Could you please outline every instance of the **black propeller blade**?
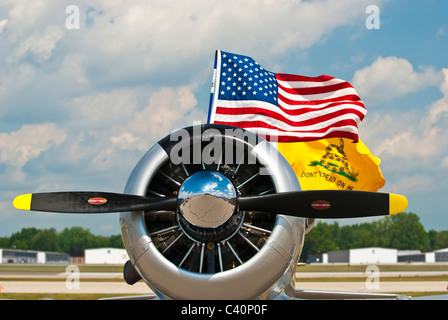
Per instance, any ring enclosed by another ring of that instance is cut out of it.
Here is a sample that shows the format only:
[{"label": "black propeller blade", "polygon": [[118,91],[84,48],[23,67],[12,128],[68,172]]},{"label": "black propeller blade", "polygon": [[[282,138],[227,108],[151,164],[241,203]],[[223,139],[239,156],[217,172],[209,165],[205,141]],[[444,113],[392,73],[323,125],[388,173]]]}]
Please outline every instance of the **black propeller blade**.
[{"label": "black propeller blade", "polygon": [[399,195],[383,193],[358,191],[322,190],[316,190],[314,191],[300,191],[270,194],[259,196],[247,197],[239,198],[239,210],[245,210],[258,211],[302,217],[317,218],[348,218],[389,215],[401,212],[405,210],[407,206],[407,199]]},{"label": "black propeller blade", "polygon": [[38,211],[74,213],[104,213],[119,212],[139,210],[162,210],[175,211],[177,208],[177,198],[163,198],[157,199],[141,196],[114,193],[100,192],[55,192],[53,193],[43,193],[27,194],[19,196],[14,199],[14,206],[18,209]]}]

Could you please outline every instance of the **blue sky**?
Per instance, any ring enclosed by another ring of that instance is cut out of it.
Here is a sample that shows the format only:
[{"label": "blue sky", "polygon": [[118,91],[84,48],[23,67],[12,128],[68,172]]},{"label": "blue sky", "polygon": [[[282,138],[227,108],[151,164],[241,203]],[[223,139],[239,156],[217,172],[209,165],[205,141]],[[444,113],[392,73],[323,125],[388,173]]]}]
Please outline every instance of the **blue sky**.
[{"label": "blue sky", "polygon": [[[381,168],[387,184],[381,191],[403,194],[410,200],[408,210],[417,213],[426,229],[448,230],[448,211],[445,204],[445,192],[448,187],[448,25],[446,17],[448,2],[441,0],[409,0],[383,1],[361,0],[289,1],[247,0],[243,6],[237,1],[130,1],[100,0],[93,2],[44,0],[40,1],[0,0],[0,236],[8,236],[24,227],[53,228],[58,230],[75,225],[90,229],[94,234],[119,234],[118,214],[85,216],[22,212],[12,208],[12,200],[18,194],[34,192],[80,190],[97,190],[121,192],[132,169],[148,148],[176,128],[192,125],[194,121],[206,122],[215,49],[252,56],[267,70],[310,76],[325,74],[346,80],[353,84],[369,111],[360,126],[360,136],[373,153],[382,159]],[[366,7],[374,4],[379,10],[379,29],[366,29]],[[79,8],[79,26],[72,18],[75,11],[65,11],[71,4]]]}]

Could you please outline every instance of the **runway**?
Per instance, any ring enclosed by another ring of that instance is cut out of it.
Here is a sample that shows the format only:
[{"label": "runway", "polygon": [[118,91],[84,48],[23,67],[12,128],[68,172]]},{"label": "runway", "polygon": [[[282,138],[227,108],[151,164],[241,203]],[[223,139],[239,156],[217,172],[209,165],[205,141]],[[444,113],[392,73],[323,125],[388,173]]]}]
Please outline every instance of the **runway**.
[{"label": "runway", "polygon": [[381,282],[373,286],[372,284],[363,282],[302,282],[296,283],[296,288],[301,289],[319,290],[340,291],[368,292],[383,293],[421,292],[444,292],[448,293],[447,288],[447,283],[438,281],[398,281],[396,282]]},{"label": "runway", "polygon": [[[152,294],[151,289],[142,281],[131,286],[125,283],[121,272],[81,272],[77,278],[72,273],[50,273],[40,272],[30,273],[8,272],[2,272],[1,274],[0,286],[3,288],[0,292],[7,293],[53,293],[76,294],[110,294],[113,296],[121,294]],[[27,281],[23,278],[30,279]]]},{"label": "runway", "polygon": [[[88,274],[84,274],[77,282],[62,275],[56,276],[50,280],[46,279],[39,280],[39,276],[36,276],[29,281],[16,281],[12,276],[10,280],[4,277],[0,284],[3,293],[49,293],[84,294],[88,293],[97,294],[109,294],[113,295],[122,294],[152,294],[151,289],[142,281],[132,285],[128,285],[121,279],[117,279],[118,275],[110,274],[105,274],[92,273]],[[402,293],[401,292],[448,292],[448,282],[444,281],[377,281],[373,283],[366,281],[338,282],[320,282],[319,280],[313,281],[311,277],[301,278],[299,275],[296,282],[296,288],[301,289],[341,291]],[[113,279],[113,281],[107,281]]]},{"label": "runway", "polygon": [[[370,275],[365,272],[356,272],[350,271],[348,272],[296,272],[295,277],[301,279],[326,278],[366,278]],[[411,277],[434,276],[448,276],[448,266],[446,271],[384,271],[378,272],[378,277],[382,278],[397,277]]]},{"label": "runway", "polygon": [[[151,289],[142,281],[132,285],[126,285],[121,272],[81,272],[78,279],[71,278],[71,274],[63,273],[53,273],[37,272],[33,273],[13,272],[2,272],[0,279],[1,293],[9,293],[53,293],[76,294],[109,294],[113,297],[121,295],[131,295],[152,294]],[[418,292],[448,292],[448,281],[414,281],[408,277],[435,276],[448,276],[448,271],[444,271],[390,272],[381,272],[381,276],[374,282],[368,280],[366,274],[362,272],[296,272],[296,289],[318,290],[387,293]],[[341,282],[336,279],[340,277],[352,278],[354,280]],[[407,281],[399,281],[400,277],[407,277]],[[330,282],[327,278],[334,278],[335,282]],[[395,279],[385,279],[390,277],[395,277]]]},{"label": "runway", "polygon": [[[67,285],[65,281],[2,281],[1,285],[3,288],[2,292],[7,293],[55,293],[78,294],[84,294],[88,293],[95,294],[105,294],[109,293],[114,296],[118,294],[151,294],[152,292],[148,286],[142,282],[137,283],[131,286],[123,282],[80,282],[78,287]],[[365,282],[300,282],[296,284],[296,288],[301,289],[341,291],[397,293],[406,292],[447,292],[447,283],[434,281],[398,281],[396,282],[381,282],[377,288],[368,288]]]},{"label": "runway", "polygon": [[68,284],[64,281],[2,281],[0,284],[3,288],[2,292],[7,293],[54,293],[77,294],[111,294],[111,296],[115,296],[118,294],[152,294],[152,292],[146,284],[142,282],[137,283],[131,286],[124,282],[85,282],[81,281],[78,286],[74,286],[72,282]]}]

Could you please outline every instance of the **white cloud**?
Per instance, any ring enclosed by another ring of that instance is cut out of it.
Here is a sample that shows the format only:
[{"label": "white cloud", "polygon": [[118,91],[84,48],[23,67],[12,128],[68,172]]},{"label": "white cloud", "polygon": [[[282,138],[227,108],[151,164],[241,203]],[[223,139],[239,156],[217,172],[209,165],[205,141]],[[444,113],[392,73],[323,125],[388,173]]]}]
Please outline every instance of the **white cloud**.
[{"label": "white cloud", "polygon": [[445,179],[439,179],[447,172],[448,164],[448,69],[443,69],[439,72],[443,77],[442,81],[437,85],[444,97],[417,111],[413,110],[385,114],[371,113],[364,121],[360,129],[360,136],[371,149],[373,154],[383,159],[381,167],[392,173],[402,177],[390,186],[386,185],[393,192],[398,192],[421,193],[423,189],[427,191],[440,188],[446,185]]},{"label": "white cloud", "polygon": [[[448,141],[448,69],[442,69],[441,73],[444,77],[442,82],[439,85],[440,90],[443,94],[442,98],[429,105],[424,113],[418,116],[419,121],[408,122],[404,121],[400,126],[407,127],[396,134],[391,135],[376,149],[380,153],[387,153],[396,157],[404,157],[433,158],[438,159],[443,155],[447,155]],[[399,121],[395,120],[395,124],[390,123],[390,128],[393,128],[397,122],[401,122],[407,118],[403,116]]]},{"label": "white cloud", "polygon": [[434,127],[426,127],[417,123],[405,122],[399,127],[405,126],[408,128],[401,130],[392,129],[395,125],[398,119],[394,118],[378,118],[385,130],[380,136],[384,138],[375,149],[375,151],[378,156],[388,156],[394,158],[421,160],[426,158],[431,159],[440,155],[445,144],[446,138],[448,138],[448,131],[442,128]]},{"label": "white cloud", "polygon": [[114,88],[145,87],[153,89],[170,86],[175,87],[202,84],[210,80],[214,52],[217,48],[249,55],[266,62],[267,66],[277,63],[283,55],[307,48],[324,39],[338,27],[358,23],[362,26],[368,0],[330,0],[313,2],[303,1],[286,1],[281,5],[271,0],[248,0],[243,5],[235,0],[230,0],[225,3],[215,0],[205,2],[201,0],[183,1],[158,1],[144,2],[101,0],[94,3],[79,0],[76,4],[80,9],[80,29],[69,30],[64,27],[68,15],[64,10],[70,3],[45,0],[31,3],[22,0],[4,2],[2,6],[6,15],[4,19],[7,23],[2,30],[2,49],[0,53],[0,101],[2,108],[0,116],[18,113],[14,105],[39,104],[40,115],[51,114],[70,98],[76,97],[81,98],[92,97],[100,92],[108,92]]},{"label": "white cloud", "polygon": [[37,2],[31,2],[24,0],[15,0],[9,1],[7,0],[2,3],[10,6],[8,12],[13,24],[21,26],[26,29],[31,28],[41,19],[45,18],[51,6],[51,0],[44,0]]},{"label": "white cloud", "polygon": [[63,34],[62,28],[54,26],[48,26],[42,33],[38,32],[31,35],[22,41],[16,50],[15,55],[18,59],[22,58],[28,54],[33,55],[37,62],[42,62],[49,59],[58,41],[62,39],[64,32]]},{"label": "white cloud", "polygon": [[68,109],[71,115],[71,119],[82,126],[100,129],[105,126],[112,126],[127,120],[127,116],[138,109],[137,95],[136,90],[129,88],[118,88],[106,91],[98,91],[74,98],[69,104]]},{"label": "white cloud", "polygon": [[442,40],[448,35],[448,31],[446,25],[442,25],[444,26],[441,26],[438,30],[436,34],[436,40],[438,41]]},{"label": "white cloud", "polygon": [[428,118],[426,120],[426,125],[430,126],[444,120],[446,121],[448,116],[448,68],[444,68],[441,73],[442,73],[444,78],[439,87],[443,95],[443,97],[434,103],[430,106]]},{"label": "white cloud", "polygon": [[367,100],[369,105],[374,105],[397,97],[401,97],[413,92],[419,91],[429,86],[439,85],[442,75],[434,70],[432,67],[420,67],[417,72],[407,59],[391,56],[389,57],[378,57],[373,64],[355,72],[352,83],[363,100]]},{"label": "white cloud", "polygon": [[412,175],[406,175],[402,178],[395,182],[394,182],[392,186],[389,186],[389,192],[400,194],[406,194],[421,193],[422,190],[429,191],[436,189],[437,184],[435,180],[433,175],[427,175],[416,173]]},{"label": "white cloud", "polygon": [[9,133],[0,133],[0,162],[14,167],[22,167],[30,160],[38,157],[43,152],[51,148],[52,146],[61,144],[66,138],[66,134],[64,130],[57,127],[53,124],[49,123],[50,124],[24,125],[20,130]]},{"label": "white cloud", "polygon": [[[150,1],[108,0],[70,2],[49,0],[34,1],[22,0],[5,0],[1,2],[0,31],[1,42],[0,59],[0,121],[12,128],[20,128],[22,123],[29,123],[17,131],[0,133],[0,177],[11,183],[7,189],[20,189],[24,180],[27,184],[26,192],[37,190],[46,191],[73,188],[85,189],[86,185],[95,189],[105,186],[113,191],[119,191],[139,157],[154,143],[176,128],[192,125],[194,121],[205,121],[208,101],[198,101],[200,87],[211,79],[214,50],[221,49],[252,56],[269,67],[282,64],[282,57],[297,54],[324,40],[340,26],[357,25],[364,29],[365,9],[372,0],[283,1],[281,5],[275,0],[249,0],[244,2],[233,0]],[[69,30],[65,28],[66,14],[65,7],[74,4],[80,7],[80,29]]]},{"label": "white cloud", "polygon": [[[32,4],[27,1],[12,1],[7,4],[8,12],[8,33],[2,42],[7,48],[7,56],[14,52],[22,58],[28,52],[40,59],[48,59],[57,45],[62,59],[67,55],[77,54],[82,57],[82,66],[86,74],[93,78],[105,81],[125,76],[129,80],[129,74],[142,75],[161,70],[169,71],[171,75],[190,77],[192,68],[205,68],[209,66],[203,60],[211,61],[215,49],[220,49],[256,55],[259,60],[265,57],[283,55],[291,50],[305,49],[320,41],[340,26],[354,24],[365,17],[365,8],[372,1],[366,0],[330,0],[313,2],[303,1],[284,1],[280,6],[277,1],[267,0],[247,0],[242,7],[241,2],[234,0],[223,2],[217,0],[205,2],[201,0],[181,1],[161,1],[141,2],[100,0],[93,3],[78,0],[76,5],[80,7],[80,29],[70,30],[65,28],[66,15],[64,4],[51,1],[40,1]],[[61,63],[59,59],[52,63]]]},{"label": "white cloud", "polygon": [[448,156],[446,157],[444,157],[441,162],[441,167],[446,168],[448,168]]},{"label": "white cloud", "polygon": [[90,11],[91,31],[86,37],[92,40],[104,40],[104,37],[114,34],[115,40],[120,39],[127,41],[104,41],[103,51],[111,54],[126,51],[130,47],[144,53],[146,66],[158,64],[162,61],[181,59],[198,55],[205,48],[219,48],[222,43],[243,50],[252,50],[263,48],[262,54],[267,51],[280,53],[293,47],[306,49],[338,26],[354,23],[357,17],[365,17],[364,10],[371,1],[320,1],[316,2],[286,1],[279,5],[278,1],[266,0],[247,0],[242,7],[241,2],[230,0],[225,2],[193,0],[194,1],[153,1],[149,3],[135,3],[107,1],[97,1],[94,7],[95,11]]},{"label": "white cloud", "polygon": [[117,136],[113,136],[109,139],[113,144],[115,146],[122,150],[130,150],[134,149],[143,150],[147,148],[147,144],[145,140],[143,138],[135,136],[133,133],[128,132],[124,132]]},{"label": "white cloud", "polygon": [[8,20],[9,19],[3,19],[1,20],[0,21],[0,35],[7,24]]},{"label": "white cloud", "polygon": [[[70,119],[66,123],[67,137],[52,157],[47,157],[43,160],[51,167],[51,163],[66,172],[75,172],[79,176],[86,176],[91,179],[104,182],[109,180],[113,183],[117,183],[116,176],[120,176],[124,182],[139,157],[155,143],[171,132],[174,128],[192,125],[193,120],[205,121],[206,115],[197,109],[197,101],[195,95],[196,86],[182,86],[173,88],[166,87],[152,92],[139,88],[114,89],[109,91],[92,93],[81,97],[72,99],[65,108],[70,115]],[[111,177],[110,172],[115,172]]]},{"label": "white cloud", "polygon": [[140,111],[136,111],[133,115],[133,119],[126,125],[115,128],[113,132],[120,132],[110,138],[115,145],[125,149],[134,148],[142,151],[148,148],[148,141],[155,142],[163,137],[176,127],[192,126],[193,121],[205,122],[206,116],[194,108],[198,105],[194,94],[195,86],[183,86],[176,88],[171,88],[165,87],[151,94],[145,107]]}]

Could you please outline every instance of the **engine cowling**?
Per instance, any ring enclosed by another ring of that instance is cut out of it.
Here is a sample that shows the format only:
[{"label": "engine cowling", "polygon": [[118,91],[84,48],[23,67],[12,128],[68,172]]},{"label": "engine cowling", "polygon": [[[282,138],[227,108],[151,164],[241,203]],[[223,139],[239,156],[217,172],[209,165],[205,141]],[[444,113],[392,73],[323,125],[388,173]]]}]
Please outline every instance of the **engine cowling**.
[{"label": "engine cowling", "polygon": [[177,211],[166,211],[148,214],[144,211],[124,212],[119,215],[122,237],[132,264],[151,289],[162,299],[245,299],[276,298],[291,281],[302,247],[307,219],[248,211],[240,211],[232,200],[232,195],[243,196],[300,190],[300,185],[289,164],[270,143],[250,132],[243,129],[220,125],[201,125],[178,130],[161,140],[148,151],[134,169],[125,188],[125,193],[158,198],[177,195],[179,204]]}]

